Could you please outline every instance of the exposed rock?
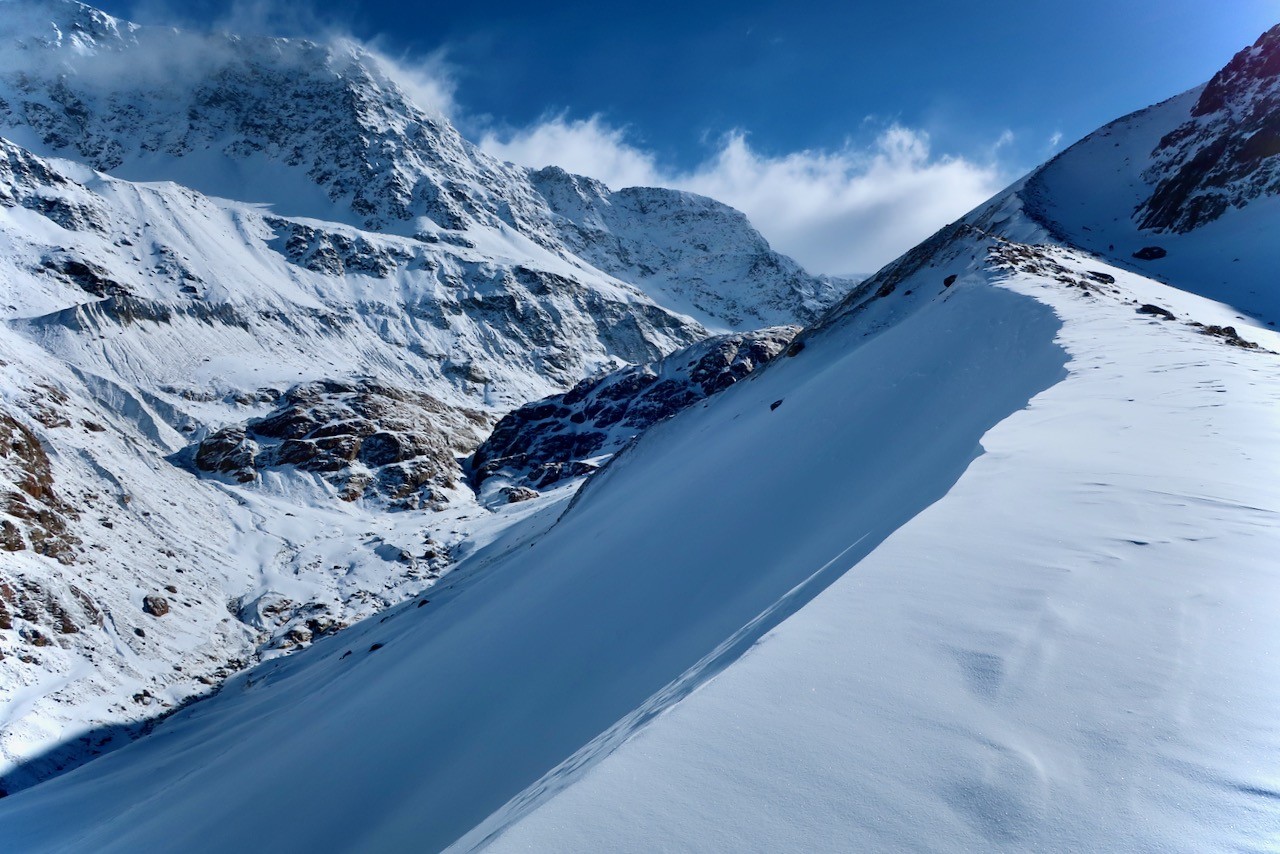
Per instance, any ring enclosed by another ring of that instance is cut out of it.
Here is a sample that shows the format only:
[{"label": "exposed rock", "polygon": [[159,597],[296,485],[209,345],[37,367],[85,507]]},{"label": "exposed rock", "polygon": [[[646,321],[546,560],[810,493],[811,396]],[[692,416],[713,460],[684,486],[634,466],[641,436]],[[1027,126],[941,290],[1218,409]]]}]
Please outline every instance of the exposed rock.
[{"label": "exposed rock", "polygon": [[581,382],[568,392],[525,405],[504,417],[473,456],[472,467],[477,485],[499,473],[522,480],[540,490],[565,479],[586,474],[648,427],[739,381],[784,351],[799,330],[789,326],[718,337],[676,352],[657,363],[631,367]]},{"label": "exposed rock", "polygon": [[144,597],[142,608],[145,613],[155,617],[162,617],[169,613],[170,607],[168,600],[164,597],[155,594],[151,594]]},{"label": "exposed rock", "polygon": [[521,486],[507,486],[500,489],[500,494],[504,496],[507,504],[513,504],[533,499],[539,497],[540,493],[536,490]]},{"label": "exposed rock", "polygon": [[0,512],[9,517],[0,528],[4,548],[10,552],[25,549],[22,536],[34,551],[67,565],[76,561],[76,547],[81,542],[70,530],[68,522],[79,517],[74,509],[62,500],[54,489],[52,469],[49,459],[39,441],[29,429],[12,417],[0,411]]},{"label": "exposed rock", "polygon": [[74,193],[77,189],[83,191],[83,187],[52,169],[42,160],[6,139],[0,138],[0,207],[22,207],[39,213],[67,230],[107,233],[109,220],[101,206],[87,201],[93,197],[86,192]]},{"label": "exposed rock", "polygon": [[1140,260],[1157,260],[1167,256],[1167,251],[1161,247],[1157,246],[1146,246],[1133,253],[1133,257]]},{"label": "exposed rock", "polygon": [[1259,345],[1241,337],[1233,326],[1205,325],[1198,323],[1191,323],[1202,334],[1219,339],[1228,345],[1238,347],[1242,349],[1257,350],[1262,349]]},{"label": "exposed rock", "polygon": [[93,296],[104,297],[129,294],[128,288],[112,279],[107,271],[98,265],[67,257],[54,256],[45,258],[41,266],[48,272],[56,275],[77,286]]},{"label": "exposed rock", "polygon": [[293,263],[311,270],[339,277],[350,273],[364,274],[385,278],[413,257],[410,253],[391,244],[376,244],[357,233],[345,234],[336,230],[327,231],[301,223],[271,217],[266,222],[278,232],[281,252]]},{"label": "exposed rock", "polygon": [[1263,34],[1254,45],[1241,51],[1205,86],[1188,121],[1163,137],[1153,153],[1154,163],[1143,176],[1155,186],[1153,193],[1134,213],[1142,228],[1188,232],[1221,216],[1232,207],[1240,207],[1261,196],[1280,193],[1280,25]]},{"label": "exposed rock", "polygon": [[1171,312],[1161,307],[1151,304],[1144,304],[1135,311],[1140,314],[1148,315],[1158,317],[1167,320],[1175,320],[1176,316]]},{"label": "exposed rock", "polygon": [[194,461],[200,471],[225,475],[245,484],[257,480],[263,470],[285,466],[316,474],[335,487],[342,499],[378,498],[401,508],[443,505],[463,479],[458,459],[480,443],[487,420],[483,413],[449,406],[426,394],[388,387],[371,381],[353,382],[323,381],[296,386],[285,393],[276,410],[267,416],[217,431],[197,445]]}]

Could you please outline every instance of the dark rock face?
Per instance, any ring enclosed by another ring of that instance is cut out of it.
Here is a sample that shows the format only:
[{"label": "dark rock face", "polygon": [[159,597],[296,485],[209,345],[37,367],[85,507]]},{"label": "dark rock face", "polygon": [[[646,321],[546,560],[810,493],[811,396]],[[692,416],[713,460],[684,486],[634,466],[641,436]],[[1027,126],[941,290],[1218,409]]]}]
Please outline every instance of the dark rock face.
[{"label": "dark rock face", "polygon": [[158,595],[152,594],[144,597],[143,602],[143,611],[148,614],[155,617],[161,617],[169,613],[170,607],[166,598]]},{"label": "dark rock face", "polygon": [[128,288],[112,279],[105,269],[95,264],[70,257],[51,256],[44,259],[42,265],[45,271],[64,279],[92,295],[103,298],[115,296],[129,296],[130,292]]},{"label": "dark rock face", "polygon": [[1161,247],[1157,246],[1148,246],[1140,249],[1132,254],[1134,258],[1141,260],[1157,260],[1167,256],[1167,251]]},{"label": "dark rock face", "polygon": [[1152,304],[1144,304],[1136,310],[1137,313],[1160,318],[1167,320],[1176,320],[1175,315],[1166,309]]},{"label": "dark rock face", "polygon": [[602,458],[612,455],[643,430],[732,385],[784,351],[799,330],[789,326],[717,337],[678,351],[657,363],[629,367],[603,376],[584,380],[566,393],[528,404],[505,416],[472,458],[476,485],[499,473],[525,481],[538,489],[590,472]]},{"label": "dark rock face", "polygon": [[272,217],[267,219],[268,225],[275,229],[281,242],[282,253],[293,263],[313,271],[340,277],[348,273],[363,274],[384,278],[389,276],[400,266],[411,260],[409,253],[384,245],[377,245],[358,235],[348,235],[338,231],[327,231],[304,224]]},{"label": "dark rock face", "polygon": [[195,465],[201,471],[226,475],[244,484],[258,479],[263,469],[289,467],[317,474],[337,488],[342,499],[377,498],[403,509],[442,505],[448,501],[448,492],[458,487],[462,472],[456,459],[479,443],[487,420],[481,413],[448,406],[428,395],[366,381],[355,383],[324,381],[295,386],[283,396],[277,409],[268,416],[218,430],[196,447]]},{"label": "dark rock face", "polygon": [[1223,215],[1231,206],[1240,207],[1261,196],[1280,193],[1280,25],[1263,34],[1254,45],[1240,52],[1205,87],[1188,121],[1164,137],[1153,153],[1154,164],[1143,176],[1157,186],[1150,197],[1134,213],[1142,228],[1186,233]]}]

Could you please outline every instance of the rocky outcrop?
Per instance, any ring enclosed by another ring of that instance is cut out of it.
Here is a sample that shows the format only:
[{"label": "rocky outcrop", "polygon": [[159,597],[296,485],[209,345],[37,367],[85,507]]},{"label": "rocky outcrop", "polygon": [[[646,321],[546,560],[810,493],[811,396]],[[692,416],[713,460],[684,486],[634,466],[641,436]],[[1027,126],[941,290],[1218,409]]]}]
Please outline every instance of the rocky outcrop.
[{"label": "rocky outcrop", "polygon": [[1232,207],[1240,207],[1261,196],[1280,193],[1280,25],[1263,34],[1254,45],[1238,53],[1204,88],[1187,121],[1163,137],[1153,153],[1153,164],[1143,176],[1156,187],[1135,213],[1141,228],[1186,232],[1219,218]]},{"label": "rocky outcrop", "polygon": [[79,542],[68,523],[77,518],[77,512],[55,492],[50,461],[37,437],[23,423],[0,411],[0,512],[6,517],[0,530],[0,547],[7,551],[21,551],[29,547],[37,553],[52,558],[65,565],[76,562]]},{"label": "rocky outcrop", "polygon": [[458,458],[476,446],[488,421],[482,413],[446,405],[430,395],[393,388],[370,381],[355,382],[323,381],[296,386],[285,393],[276,411],[265,417],[221,429],[200,442],[194,453],[195,466],[204,473],[224,475],[240,483],[256,482],[267,469],[290,469],[316,474],[334,487],[342,500],[381,499],[398,508],[442,507],[460,486],[461,474]]},{"label": "rocky outcrop", "polygon": [[509,502],[529,498],[528,487],[544,488],[591,471],[642,431],[739,381],[784,351],[800,329],[789,326],[717,337],[676,352],[657,363],[630,367],[603,376],[584,380],[568,392],[525,405],[504,417],[472,457],[472,468],[477,485],[499,474],[506,481],[522,481],[525,485],[503,487],[502,494]]},{"label": "rocky outcrop", "polygon": [[81,185],[55,170],[42,160],[6,139],[0,138],[0,207],[21,207],[38,213],[70,231],[89,231],[104,234],[108,231],[108,217],[105,211]]},{"label": "rocky outcrop", "polygon": [[265,221],[279,234],[280,250],[290,262],[313,271],[333,276],[341,276],[352,273],[385,278],[412,259],[413,255],[401,248],[383,243],[378,245],[358,234],[345,234],[337,230],[327,230],[295,222],[272,217]]}]

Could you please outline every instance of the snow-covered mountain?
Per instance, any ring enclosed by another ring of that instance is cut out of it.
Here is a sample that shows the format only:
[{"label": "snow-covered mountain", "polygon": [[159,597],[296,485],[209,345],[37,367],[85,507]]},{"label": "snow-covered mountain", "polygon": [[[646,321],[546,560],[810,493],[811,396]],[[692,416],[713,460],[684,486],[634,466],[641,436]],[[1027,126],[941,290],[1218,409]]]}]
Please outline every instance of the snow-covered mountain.
[{"label": "snow-covered mountain", "polygon": [[[145,738],[0,802],[0,830],[22,850],[222,850],[251,843],[266,850],[906,850],[1265,850],[1280,823],[1274,770],[1280,760],[1280,641],[1272,627],[1280,589],[1280,446],[1275,437],[1280,374],[1274,271],[1280,198],[1268,180],[1280,152],[1252,159],[1252,170],[1206,184],[1169,156],[1185,126],[1225,152],[1280,78],[1275,29],[1208,85],[1108,125],[871,277],[760,368],[642,433],[587,480],[489,510],[461,502],[437,515],[380,512],[376,501],[299,501],[339,487],[268,466],[244,468],[259,488],[196,477],[144,454],[160,391],[129,405],[121,385],[95,385],[62,344],[17,325],[1,339],[6,402],[38,384],[28,365],[50,364],[56,395],[26,399],[3,477],[52,512],[87,488],[64,458],[102,442],[103,469],[143,474],[113,460],[137,455],[158,488],[117,504],[119,517],[144,510],[156,530],[218,495],[241,532],[236,554],[257,554],[277,593],[239,604],[248,624],[273,625],[299,591],[370,572],[360,548],[412,569],[424,529],[455,537],[454,569],[426,593],[335,633],[318,622],[309,648],[231,678],[217,695],[175,713]],[[319,439],[306,413],[341,409],[344,438],[372,389],[354,383],[233,402],[193,398],[192,413],[242,407],[244,439],[266,445],[297,420]],[[588,412],[588,397],[631,380],[638,394],[689,363],[680,356],[557,394],[523,411],[531,433],[499,438],[503,448],[547,450],[608,407]],[[586,231],[626,232],[594,207],[617,200],[602,191],[579,210],[558,199],[550,207]],[[71,425],[112,415],[108,430],[30,427],[40,406]],[[1230,201],[1210,218],[1204,194],[1221,190]],[[47,471],[52,483],[18,484],[23,471]],[[91,747],[118,735],[107,726],[84,735]],[[60,275],[106,288],[75,266]],[[1161,193],[1172,175],[1195,192]],[[43,468],[31,438],[55,452]],[[196,599],[180,585],[170,610]],[[1157,196],[1163,224],[1146,223]]]},{"label": "snow-covered mountain", "polygon": [[[634,266],[597,267],[592,240],[617,246],[612,231],[585,238],[551,205],[528,170],[495,160],[476,149],[443,117],[413,103],[384,61],[357,44],[194,33],[137,26],[70,0],[0,0],[0,412],[13,452],[4,451],[0,637],[0,771],[7,788],[24,785],[86,750],[79,741],[6,776],[16,766],[94,726],[126,728],[216,686],[257,657],[303,645],[427,588],[470,550],[536,507],[480,507],[464,474],[464,459],[507,411],[615,369],[652,362],[721,330],[750,328],[763,316],[796,323],[843,295],[845,284],[809,276],[770,248],[741,215],[699,196],[657,190],[649,213],[633,211],[615,226]],[[668,292],[687,285],[702,296],[698,315]],[[671,248],[674,216],[688,245]]]}]

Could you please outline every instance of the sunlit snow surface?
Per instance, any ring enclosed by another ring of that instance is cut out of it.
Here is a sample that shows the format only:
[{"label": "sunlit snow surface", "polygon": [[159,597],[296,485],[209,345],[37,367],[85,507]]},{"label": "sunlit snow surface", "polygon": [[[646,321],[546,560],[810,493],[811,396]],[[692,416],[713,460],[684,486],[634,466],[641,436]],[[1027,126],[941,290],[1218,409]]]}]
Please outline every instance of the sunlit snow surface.
[{"label": "sunlit snow surface", "polygon": [[[946,497],[918,516],[723,674],[498,839],[496,851],[813,850],[1266,850],[1280,842],[1280,634],[1274,618],[1280,606],[1280,447],[1280,388],[1277,357],[1229,350],[1208,338],[1104,304],[1093,305],[1024,276],[1005,286],[1050,302],[1066,319],[1059,340],[1071,355],[1070,375],[982,438],[985,450]],[[1200,300],[1121,278],[1141,297],[1209,322],[1217,311]],[[1276,348],[1277,336],[1260,332],[1256,339]]]}]

